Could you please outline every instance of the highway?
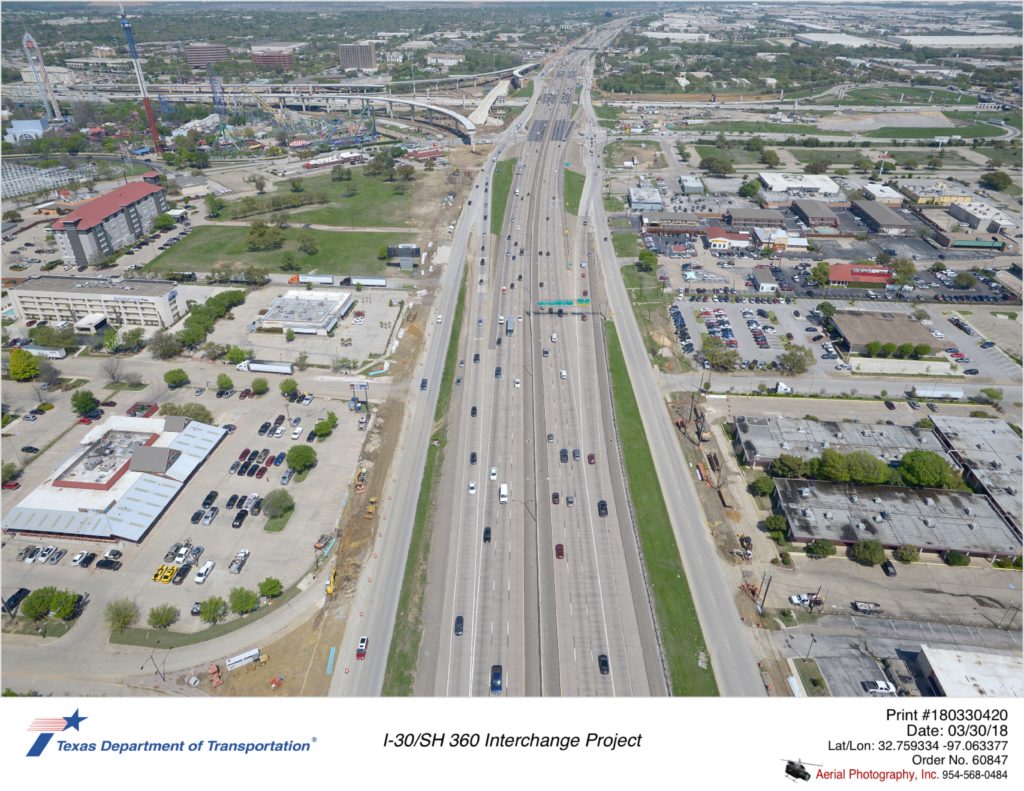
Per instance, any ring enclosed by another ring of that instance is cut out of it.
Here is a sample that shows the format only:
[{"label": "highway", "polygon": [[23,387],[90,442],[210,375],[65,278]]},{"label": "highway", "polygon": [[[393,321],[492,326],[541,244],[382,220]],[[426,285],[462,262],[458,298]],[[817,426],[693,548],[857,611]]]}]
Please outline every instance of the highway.
[{"label": "highway", "polygon": [[[573,135],[574,92],[584,73],[587,53],[571,52],[555,58],[535,85],[533,100],[519,120],[515,171],[500,235],[490,236],[489,208],[480,222],[481,243],[472,257],[461,380],[453,396],[442,490],[446,492],[434,521],[438,559],[430,574],[441,593],[429,604],[417,693],[456,696],[489,695],[492,665],[502,666],[503,695],[665,695],[667,690],[626,502],[612,419],[601,323],[599,292],[583,263],[588,255],[585,227],[565,212],[562,172]],[[492,181],[472,193],[490,205]],[[561,309],[536,306],[538,300],[572,301]],[[609,673],[600,673],[598,656],[607,655]],[[607,516],[598,515],[598,500],[607,504]],[[508,486],[508,503],[500,501],[502,486]],[[462,634],[454,627],[461,615]]]}]

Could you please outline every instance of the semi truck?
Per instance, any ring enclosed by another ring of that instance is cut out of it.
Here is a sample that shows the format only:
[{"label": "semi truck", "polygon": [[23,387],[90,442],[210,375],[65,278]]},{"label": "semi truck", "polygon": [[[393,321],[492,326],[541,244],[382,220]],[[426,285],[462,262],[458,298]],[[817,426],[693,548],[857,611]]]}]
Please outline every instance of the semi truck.
[{"label": "semi truck", "polygon": [[275,373],[289,375],[293,374],[294,367],[292,363],[276,361],[263,361],[250,359],[236,365],[236,369],[240,371],[250,372]]},{"label": "semi truck", "polygon": [[28,345],[21,348],[34,356],[52,359],[62,359],[66,358],[67,354],[63,348],[45,347]]},{"label": "semi truck", "polygon": [[965,395],[964,389],[958,388],[946,387],[938,386],[915,386],[910,390],[910,395],[918,399],[931,400],[963,400]]},{"label": "semi truck", "polygon": [[514,334],[515,324],[515,317],[509,316],[506,321],[505,332],[506,336],[511,336]]},{"label": "semi truck", "polygon": [[317,285],[334,285],[334,276],[330,275],[307,275],[292,275],[289,279],[289,284],[305,284],[307,283]]}]

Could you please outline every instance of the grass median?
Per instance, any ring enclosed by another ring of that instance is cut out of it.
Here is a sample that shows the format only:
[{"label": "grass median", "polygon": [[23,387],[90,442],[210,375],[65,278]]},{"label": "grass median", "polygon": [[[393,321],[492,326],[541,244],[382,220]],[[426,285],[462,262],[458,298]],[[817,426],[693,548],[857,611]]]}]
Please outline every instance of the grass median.
[{"label": "grass median", "polygon": [[503,220],[509,196],[516,163],[517,159],[508,159],[497,163],[495,168],[491,186],[492,194],[492,199],[490,223],[491,233],[495,235],[500,235],[503,224]]},{"label": "grass median", "polygon": [[609,367],[615,405],[617,429],[625,464],[630,497],[634,510],[648,582],[654,602],[656,619],[670,679],[672,694],[678,696],[718,696],[718,687],[708,660],[706,669],[699,666],[700,655],[708,653],[665,504],[657,474],[614,324],[607,322],[606,329]]},{"label": "grass median", "polygon": [[563,169],[564,177],[564,197],[566,211],[574,216],[578,216],[581,199],[585,181],[585,177],[581,174],[566,168]]},{"label": "grass median", "polygon": [[422,637],[422,613],[427,582],[429,553],[432,535],[429,526],[429,518],[433,509],[434,487],[443,462],[446,443],[446,418],[455,376],[466,294],[465,280],[459,292],[454,318],[454,324],[447,351],[434,418],[436,429],[432,434],[419,491],[413,527],[382,691],[383,696],[412,696],[414,688],[415,675]]}]

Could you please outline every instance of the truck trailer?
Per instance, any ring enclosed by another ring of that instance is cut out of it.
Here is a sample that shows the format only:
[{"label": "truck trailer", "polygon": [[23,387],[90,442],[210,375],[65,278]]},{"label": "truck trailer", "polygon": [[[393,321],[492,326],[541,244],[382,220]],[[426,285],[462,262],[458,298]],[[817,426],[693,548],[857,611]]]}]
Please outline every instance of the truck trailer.
[{"label": "truck trailer", "polygon": [[294,367],[292,363],[276,361],[263,361],[251,359],[238,364],[235,368],[240,371],[274,373],[289,375],[293,374]]}]

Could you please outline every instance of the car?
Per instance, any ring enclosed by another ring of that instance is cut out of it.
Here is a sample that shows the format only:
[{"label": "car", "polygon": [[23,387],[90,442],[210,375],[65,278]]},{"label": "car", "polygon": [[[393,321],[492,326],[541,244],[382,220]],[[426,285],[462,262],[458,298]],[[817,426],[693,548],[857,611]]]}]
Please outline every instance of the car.
[{"label": "car", "polygon": [[245,460],[237,470],[236,475],[240,477],[247,475],[253,464]]},{"label": "car", "polygon": [[66,554],[66,549],[59,549],[51,555],[47,560],[48,565],[57,565],[63,558]]},{"label": "car", "polygon": [[598,666],[600,674],[605,675],[609,674],[610,670],[609,662],[607,654],[602,654],[598,656]]},{"label": "car", "polygon": [[248,511],[245,509],[240,509],[236,514],[231,526],[236,529],[240,528],[244,522],[248,515]]},{"label": "car", "polygon": [[896,405],[891,401],[887,400],[883,403],[887,409],[891,411],[895,411],[896,409]]},{"label": "car", "polygon": [[254,477],[258,471],[265,469],[259,465],[254,463],[249,468],[246,473],[246,477]]},{"label": "car", "polygon": [[477,484],[475,480],[470,480],[468,486],[468,493],[471,495],[475,495],[477,492]]},{"label": "car", "polygon": [[274,432],[274,437],[279,439],[283,437],[285,430],[283,426],[278,426]]},{"label": "car", "polygon": [[284,462],[286,458],[286,453],[282,451],[277,454],[277,455],[274,459],[274,466],[281,466]]},{"label": "car", "polygon": [[599,517],[607,517],[608,511],[607,504],[605,500],[600,500],[597,505],[598,509],[598,513]]},{"label": "car", "polygon": [[489,471],[489,480],[493,481],[497,480],[497,468],[492,466]]},{"label": "car", "polygon": [[236,460],[232,462],[231,466],[229,468],[229,474],[236,474],[242,463]]},{"label": "car", "polygon": [[207,580],[215,566],[215,562],[212,560],[207,560],[198,570],[193,579],[196,584],[202,584]]},{"label": "car", "polygon": [[503,671],[501,665],[493,665],[491,668],[490,693],[492,695],[499,695],[502,693],[503,681]]},{"label": "car", "polygon": [[491,527],[484,527],[483,532],[483,543],[491,543]]},{"label": "car", "polygon": [[476,465],[478,457],[476,451],[470,452],[469,461],[470,465]]},{"label": "car", "polygon": [[238,501],[238,495],[232,494],[226,502],[225,507],[228,510],[233,509]]},{"label": "car", "polygon": [[807,594],[802,593],[798,594],[794,594],[789,597],[789,602],[794,605],[802,606],[806,606],[809,604],[810,600]]},{"label": "car", "polygon": [[39,408],[35,408],[31,410],[30,409],[29,414],[37,417],[45,415],[46,411]]},{"label": "car", "polygon": [[179,551],[182,547],[182,544],[178,543],[174,543],[167,552],[164,557],[164,563],[172,563],[177,555]]},{"label": "car", "polygon": [[175,585],[181,585],[188,576],[192,569],[192,564],[186,563],[177,568],[170,582]]},{"label": "car", "polygon": [[898,576],[894,565],[890,560],[886,560],[881,566],[882,569],[886,576],[891,577]]},{"label": "car", "polygon": [[474,404],[472,407],[471,405],[470,416],[476,418],[478,413],[477,407]]},{"label": "car", "polygon": [[929,410],[933,412],[939,412],[939,406],[933,402],[929,402],[925,404]]},{"label": "car", "polygon": [[20,604],[31,592],[29,589],[22,587],[17,590],[4,601],[4,610],[9,614],[13,614],[13,612]]},{"label": "car", "polygon": [[97,555],[93,552],[87,552],[81,560],[78,565],[81,568],[89,568],[96,559]]},{"label": "car", "polygon": [[24,555],[23,562],[27,564],[35,562],[44,548],[38,546],[34,546]]},{"label": "car", "polygon": [[502,368],[499,366],[495,368],[495,370],[494,375],[495,379],[501,379],[502,377]]},{"label": "car", "polygon": [[454,636],[462,636],[464,632],[464,617],[460,615],[456,616],[454,624]]},{"label": "car", "polygon": [[76,423],[84,425],[89,425],[93,422],[91,418],[85,417],[80,417]]},{"label": "car", "polygon": [[100,406],[109,408],[110,407],[116,407],[118,402],[109,400],[107,401],[100,402]]},{"label": "car", "polygon": [[979,369],[973,368],[963,370],[964,375],[973,376],[979,375],[980,372]]},{"label": "car", "polygon": [[426,391],[428,386],[428,381],[426,378],[422,378],[420,384],[420,390],[422,391]]},{"label": "car", "polygon": [[551,496],[551,500],[553,505],[558,505],[560,502],[560,495],[558,491],[552,492]]},{"label": "car", "polygon": [[191,551],[191,545],[185,543],[176,555],[173,561],[175,565],[180,565],[186,562],[190,555]]},{"label": "car", "polygon": [[16,481],[10,481],[2,483],[2,490],[16,490],[21,488],[21,484]]},{"label": "car", "polygon": [[985,349],[993,348],[996,344],[992,341],[987,341],[981,344],[980,343],[980,348]]},{"label": "car", "polygon": [[358,642],[356,652],[356,660],[365,660],[368,646],[368,636],[361,636]]},{"label": "car", "polygon": [[250,510],[250,514],[254,516],[260,515],[263,501],[263,498],[259,497],[255,502]]},{"label": "car", "polygon": [[258,436],[265,436],[271,429],[271,422],[264,422],[260,427],[258,431]]},{"label": "car", "polygon": [[120,569],[123,564],[119,561],[104,557],[96,562],[96,568],[104,570],[116,571]]},{"label": "car", "polygon": [[316,434],[315,430],[310,430],[306,437],[306,443],[313,442],[317,438],[317,434]]},{"label": "car", "polygon": [[[80,551],[74,555],[70,561],[70,565],[76,567],[80,565],[87,555],[86,551]],[[23,555],[19,555],[18,559],[23,561],[24,557]]]},{"label": "car", "polygon": [[561,463],[568,463],[569,457],[567,449],[563,448],[559,450],[559,457]]},{"label": "car", "polygon": [[896,696],[897,692],[896,688],[892,683],[885,680],[870,680],[862,682],[863,689],[870,695],[877,696]]},{"label": "car", "polygon": [[219,493],[216,491],[210,491],[204,499],[202,503],[202,507],[206,509],[210,508],[216,500]]},{"label": "car", "polygon": [[189,554],[187,561],[188,564],[195,565],[200,557],[204,551],[204,547],[200,545],[196,545],[198,546],[193,546]]},{"label": "car", "polygon": [[219,512],[219,508],[215,506],[208,509],[202,520],[202,524],[209,526],[216,517]]},{"label": "car", "polygon": [[566,505],[569,507],[573,507],[575,502],[574,496],[572,495],[568,495],[566,499]]},{"label": "car", "polygon": [[165,567],[158,581],[162,584],[169,584],[173,579],[175,575],[179,570],[179,566],[171,564]]},{"label": "car", "polygon": [[280,481],[282,485],[287,485],[290,481],[294,475],[294,468],[288,468],[282,475]]},{"label": "car", "polygon": [[572,453],[572,457],[574,461],[579,461],[581,458],[581,453],[579,449],[573,449]]}]

